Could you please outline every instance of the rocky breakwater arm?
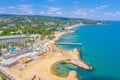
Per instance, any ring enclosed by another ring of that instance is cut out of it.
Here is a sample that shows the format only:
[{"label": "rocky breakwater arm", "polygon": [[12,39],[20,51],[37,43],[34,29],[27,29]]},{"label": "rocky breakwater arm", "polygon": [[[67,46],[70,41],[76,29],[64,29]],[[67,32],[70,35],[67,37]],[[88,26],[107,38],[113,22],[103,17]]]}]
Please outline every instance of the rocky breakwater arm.
[{"label": "rocky breakwater arm", "polygon": [[65,62],[71,63],[80,67],[86,70],[93,70],[93,67],[89,64],[83,60],[82,61],[82,57],[81,57],[79,49],[74,49],[71,51],[69,51],[70,59]]}]

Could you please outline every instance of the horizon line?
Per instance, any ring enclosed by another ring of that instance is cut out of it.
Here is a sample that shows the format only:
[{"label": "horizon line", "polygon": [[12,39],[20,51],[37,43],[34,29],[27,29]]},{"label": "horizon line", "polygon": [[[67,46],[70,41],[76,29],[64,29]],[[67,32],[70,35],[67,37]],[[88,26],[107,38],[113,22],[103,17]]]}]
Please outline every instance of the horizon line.
[{"label": "horizon line", "polygon": [[85,19],[92,20],[96,20],[109,21],[120,21],[120,19],[95,19],[87,18],[75,17],[62,16],[57,16],[47,15],[35,14],[0,14],[1,15],[12,15],[25,16],[39,16],[52,17],[58,17],[59,19],[59,17],[63,18],[67,18],[80,19]]}]

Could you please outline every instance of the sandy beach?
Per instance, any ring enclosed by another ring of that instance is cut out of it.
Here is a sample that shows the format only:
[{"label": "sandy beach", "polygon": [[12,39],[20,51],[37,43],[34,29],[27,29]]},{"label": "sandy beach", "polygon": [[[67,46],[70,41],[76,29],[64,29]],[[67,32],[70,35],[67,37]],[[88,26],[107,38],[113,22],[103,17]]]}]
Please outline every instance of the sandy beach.
[{"label": "sandy beach", "polygon": [[[28,64],[28,68],[27,66],[25,71],[24,69],[25,75],[20,78],[27,80],[31,80],[35,75],[36,77],[36,79],[34,80],[39,80],[39,78],[49,80],[78,80],[77,75],[78,74],[74,71],[71,71],[68,76],[68,77],[65,78],[59,77],[53,74],[51,68],[54,64],[60,61],[63,61],[74,64],[85,69],[89,69],[88,70],[90,69],[90,65],[89,67],[88,64],[84,63],[84,62],[81,58],[78,50],[76,49],[69,51],[62,50],[58,48],[53,44],[49,44],[48,46],[50,49],[50,51],[46,53],[47,55],[42,59],[38,58],[40,59],[36,60],[37,61],[33,63],[36,63],[31,65],[33,66],[30,65],[32,64]],[[30,69],[29,66],[30,66],[31,66]],[[32,74],[29,74],[30,73]]]},{"label": "sandy beach", "polygon": [[[60,49],[53,43],[57,40],[64,34],[67,32],[61,32],[56,34],[55,35],[55,39],[49,42],[47,46],[48,46],[49,50],[48,52],[45,52],[40,55],[38,55],[36,59],[29,63],[23,65],[22,62],[20,65],[20,63],[10,67],[4,68],[4,71],[8,72],[9,74],[15,78],[15,80],[44,80],[42,79],[47,80],[78,80],[76,71],[70,71],[67,77],[65,78],[59,77],[55,75],[52,73],[52,69],[51,69],[54,64],[60,61],[62,61],[76,65],[79,67],[83,68],[84,69],[90,70],[93,68],[90,65],[83,61],[80,54],[78,49],[74,49],[70,51]],[[80,26],[80,24],[78,25],[76,25],[68,27],[68,29],[69,29],[73,28],[77,26]]]},{"label": "sandy beach", "polygon": [[[53,39],[54,42],[58,40],[63,34],[68,33],[66,32],[60,32],[55,34],[55,39]],[[71,26],[64,28],[67,30],[69,30],[75,27],[85,25],[81,23],[82,24],[78,24]]]}]

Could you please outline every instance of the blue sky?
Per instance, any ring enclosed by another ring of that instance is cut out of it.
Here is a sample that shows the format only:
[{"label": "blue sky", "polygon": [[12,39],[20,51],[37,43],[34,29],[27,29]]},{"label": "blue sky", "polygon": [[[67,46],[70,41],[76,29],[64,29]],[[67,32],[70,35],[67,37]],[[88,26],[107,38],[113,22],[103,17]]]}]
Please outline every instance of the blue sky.
[{"label": "blue sky", "polygon": [[56,16],[62,16],[67,17],[82,18],[97,19],[104,20],[102,19],[113,20],[120,20],[120,0],[1,0],[0,3],[0,14],[11,14],[28,15],[39,15]]}]

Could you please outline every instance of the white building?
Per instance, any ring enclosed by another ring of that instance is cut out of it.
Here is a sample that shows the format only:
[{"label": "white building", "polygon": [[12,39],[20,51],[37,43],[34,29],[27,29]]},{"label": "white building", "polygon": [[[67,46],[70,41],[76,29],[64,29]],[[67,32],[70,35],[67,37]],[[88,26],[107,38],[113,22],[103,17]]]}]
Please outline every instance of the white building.
[{"label": "white building", "polygon": [[10,36],[0,36],[0,45],[3,45],[11,43],[25,43],[25,42],[28,38],[28,36],[26,35],[14,35]]}]

